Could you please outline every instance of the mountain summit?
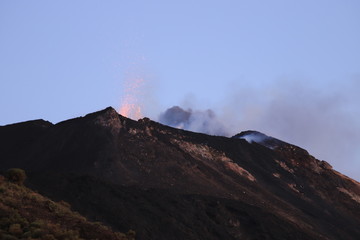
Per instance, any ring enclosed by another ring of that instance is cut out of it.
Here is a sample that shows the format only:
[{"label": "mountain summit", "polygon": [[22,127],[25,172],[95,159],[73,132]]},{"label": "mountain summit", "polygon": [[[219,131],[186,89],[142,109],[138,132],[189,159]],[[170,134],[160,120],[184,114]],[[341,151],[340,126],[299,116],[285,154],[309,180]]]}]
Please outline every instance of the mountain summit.
[{"label": "mountain summit", "polygon": [[266,135],[262,133],[257,131],[249,130],[250,131],[245,131],[235,135],[235,136],[232,137],[235,138],[244,139],[250,143],[256,142],[257,143],[262,145],[273,149],[279,147],[286,145],[287,143],[280,140]]},{"label": "mountain summit", "polygon": [[112,107],[101,111],[55,124],[40,120],[9,125],[0,127],[0,171],[15,167],[24,169],[29,175],[27,185],[50,198],[69,202],[73,208],[91,220],[103,222],[117,231],[135,230],[139,239],[360,239],[360,184],[336,171],[326,161],[320,161],[301,148],[255,131],[243,132],[231,138],[205,135],[169,127],[146,118],[135,121],[119,115]]}]

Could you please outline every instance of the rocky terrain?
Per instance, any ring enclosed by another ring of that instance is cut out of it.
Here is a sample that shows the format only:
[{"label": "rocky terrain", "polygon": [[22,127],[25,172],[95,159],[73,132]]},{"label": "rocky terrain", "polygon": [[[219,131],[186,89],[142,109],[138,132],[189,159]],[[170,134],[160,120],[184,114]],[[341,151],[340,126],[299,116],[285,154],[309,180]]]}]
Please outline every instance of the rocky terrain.
[{"label": "rocky terrain", "polygon": [[66,201],[75,210],[90,220],[101,222],[117,231],[126,232],[130,229],[135,229],[137,239],[360,239],[360,184],[336,171],[327,162],[317,160],[305,150],[293,145],[255,131],[242,132],[231,138],[212,136],[180,130],[165,126],[145,118],[136,121],[120,116],[112,107],[101,111],[55,124],[42,120],[29,121],[0,127],[0,172],[12,168],[20,168],[25,170],[28,176],[26,185],[55,201]]}]

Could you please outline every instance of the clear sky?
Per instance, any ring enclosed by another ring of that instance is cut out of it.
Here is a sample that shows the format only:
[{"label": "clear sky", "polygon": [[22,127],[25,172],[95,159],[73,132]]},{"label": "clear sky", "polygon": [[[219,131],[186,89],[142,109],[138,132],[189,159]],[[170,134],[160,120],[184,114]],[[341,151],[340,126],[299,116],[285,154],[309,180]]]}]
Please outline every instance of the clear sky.
[{"label": "clear sky", "polygon": [[213,109],[220,121],[235,133],[249,129],[255,129],[306,148],[317,158],[327,160],[337,169],[356,179],[360,179],[360,103],[360,9],[360,0],[305,0],[301,1],[283,0],[214,1],[208,0],[187,1],[130,0],[104,1],[79,0],[63,1],[39,1],[1,0],[0,8],[0,125],[41,118],[55,123],[66,119],[83,115],[110,106],[120,111],[125,102],[139,106],[139,116],[148,116],[156,120],[161,112],[175,105],[200,110]]}]

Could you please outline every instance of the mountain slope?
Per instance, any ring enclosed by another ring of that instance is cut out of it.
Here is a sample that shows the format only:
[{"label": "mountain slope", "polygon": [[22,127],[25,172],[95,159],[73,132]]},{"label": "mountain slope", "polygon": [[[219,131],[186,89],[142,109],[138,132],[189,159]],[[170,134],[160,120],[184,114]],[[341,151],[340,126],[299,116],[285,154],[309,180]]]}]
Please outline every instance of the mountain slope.
[{"label": "mountain slope", "polygon": [[69,207],[68,203],[62,201],[57,203],[30,190],[24,187],[7,181],[0,174],[0,239],[72,239],[76,240],[85,239],[104,239],[123,240],[132,239],[131,234],[126,235],[121,233],[115,233],[110,229],[98,223],[89,222],[86,218],[77,213],[72,212]]},{"label": "mountain slope", "polygon": [[[65,200],[71,203],[76,210],[97,221],[101,221],[121,231],[134,228],[140,239],[288,239],[358,239],[360,235],[360,187],[359,183],[333,170],[329,164],[323,161],[319,161],[299,147],[271,138],[272,146],[237,138],[249,133],[242,133],[238,137],[230,138],[211,136],[171,128],[146,119],[135,121],[118,115],[114,109],[109,108],[80,118],[72,119],[53,125],[44,121],[28,122],[0,127],[0,146],[1,170],[13,167],[25,168],[29,176],[29,186],[57,200]],[[126,221],[117,219],[117,215],[125,216]]]}]

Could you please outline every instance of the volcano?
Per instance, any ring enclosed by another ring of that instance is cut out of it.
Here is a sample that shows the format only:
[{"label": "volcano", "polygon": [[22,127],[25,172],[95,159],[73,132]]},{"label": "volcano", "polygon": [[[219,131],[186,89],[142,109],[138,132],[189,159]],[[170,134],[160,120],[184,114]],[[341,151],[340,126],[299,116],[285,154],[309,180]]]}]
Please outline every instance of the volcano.
[{"label": "volcano", "polygon": [[42,120],[29,121],[0,127],[0,172],[12,168],[23,168],[28,175],[27,186],[56,201],[65,201],[71,204],[72,208],[93,221],[98,221],[118,231],[135,230],[137,239],[296,239],[360,239],[360,184],[333,169],[329,163],[318,160],[302,148],[255,131],[245,131],[230,138],[203,134],[172,128],[145,118],[135,121],[118,114],[112,107],[100,111],[55,124]]}]

